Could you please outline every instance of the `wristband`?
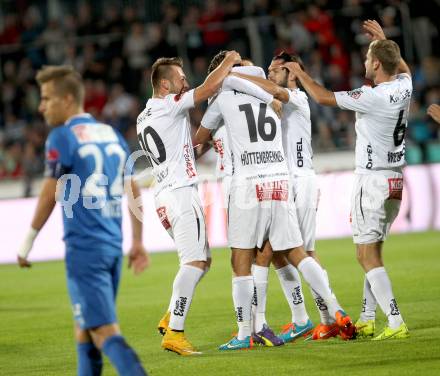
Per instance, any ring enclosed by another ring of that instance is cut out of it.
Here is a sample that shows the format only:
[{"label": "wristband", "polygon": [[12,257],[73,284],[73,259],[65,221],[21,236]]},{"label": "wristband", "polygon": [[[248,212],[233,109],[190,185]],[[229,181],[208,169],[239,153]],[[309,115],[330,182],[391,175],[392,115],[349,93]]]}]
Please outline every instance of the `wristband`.
[{"label": "wristband", "polygon": [[35,239],[39,232],[31,227],[22,244],[18,251],[17,255],[23,259],[27,259],[33,245],[33,243]]}]

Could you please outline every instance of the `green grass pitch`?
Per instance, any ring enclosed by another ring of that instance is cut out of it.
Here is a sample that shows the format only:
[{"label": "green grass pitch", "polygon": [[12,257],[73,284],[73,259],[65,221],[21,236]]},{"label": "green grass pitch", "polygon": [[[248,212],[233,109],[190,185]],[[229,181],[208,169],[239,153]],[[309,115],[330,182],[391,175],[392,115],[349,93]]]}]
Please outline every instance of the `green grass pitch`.
[{"label": "green grass pitch", "polygon": [[[237,376],[248,375],[436,375],[440,374],[440,232],[423,233],[391,236],[385,245],[385,261],[400,309],[411,333],[410,339],[379,342],[361,341],[344,342],[338,339],[321,342],[305,342],[301,340],[279,348],[256,348],[250,351],[220,352],[217,347],[230,338],[232,332],[236,330],[231,294],[231,276],[228,250],[213,250],[213,267],[198,287],[186,324],[187,337],[204,353],[199,357],[184,358],[160,349],[161,338],[156,331],[156,324],[167,307],[174,275],[177,269],[177,257],[175,253],[153,254],[151,269],[136,278],[124,268],[118,303],[118,312],[123,332],[129,342],[137,351],[150,375],[233,375]],[[76,357],[72,329],[71,311],[65,286],[64,267],[61,262],[36,263],[31,270],[21,270],[15,265],[0,266],[0,375],[76,375]],[[317,248],[322,262],[328,271],[333,288],[341,304],[354,320],[358,319],[363,283],[363,274],[355,258],[354,248],[350,239],[318,241]],[[270,325],[277,330],[290,319],[289,310],[275,274],[272,270],[270,275],[267,316]],[[314,323],[318,323],[318,315],[308,288],[304,287],[308,311]],[[103,375],[115,375],[113,368],[106,361]],[[384,324],[384,316],[380,311],[376,325],[380,330]]]}]

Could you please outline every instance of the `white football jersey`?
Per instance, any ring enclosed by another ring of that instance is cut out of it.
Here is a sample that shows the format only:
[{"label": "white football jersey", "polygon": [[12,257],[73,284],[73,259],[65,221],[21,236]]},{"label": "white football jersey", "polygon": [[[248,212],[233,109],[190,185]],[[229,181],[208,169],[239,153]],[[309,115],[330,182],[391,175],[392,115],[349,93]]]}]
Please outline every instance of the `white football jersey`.
[{"label": "white football jersey", "polygon": [[303,176],[314,175],[312,160],[313,156],[311,141],[311,130],[310,109],[307,95],[299,89],[288,90],[289,94],[289,101],[283,105],[283,112],[281,120],[281,124],[283,135],[283,146],[286,155],[290,173],[294,175]]},{"label": "white football jersey", "polygon": [[232,176],[232,169],[231,152],[229,146],[229,142],[227,138],[227,132],[223,122],[222,124],[213,135],[213,141],[217,150],[217,159],[215,171],[217,178],[222,178],[225,176]]},{"label": "white football jersey", "polygon": [[232,167],[232,185],[279,180],[288,177],[288,171],[283,149],[280,121],[270,106],[255,97],[236,91],[222,91],[210,104],[201,122],[202,126],[208,129],[216,129],[223,119],[226,128],[231,151]]},{"label": "white football jersey", "polygon": [[363,86],[358,89],[346,92],[334,92],[339,108],[356,111],[356,123],[355,127],[357,136],[356,145],[356,173],[367,173],[372,170],[380,170],[399,169],[405,165],[405,142],[404,138],[407,125],[407,119],[412,91],[412,80],[408,74],[400,74],[392,81],[381,83],[375,87]]},{"label": "white football jersey", "polygon": [[137,118],[137,129],[138,139],[142,148],[152,163],[154,176],[156,180],[155,190],[156,194],[165,189],[170,190],[197,183],[197,175],[190,131],[189,115],[188,110],[194,107],[194,89],[181,95],[171,94],[163,98],[150,98],[147,102],[146,107]]}]

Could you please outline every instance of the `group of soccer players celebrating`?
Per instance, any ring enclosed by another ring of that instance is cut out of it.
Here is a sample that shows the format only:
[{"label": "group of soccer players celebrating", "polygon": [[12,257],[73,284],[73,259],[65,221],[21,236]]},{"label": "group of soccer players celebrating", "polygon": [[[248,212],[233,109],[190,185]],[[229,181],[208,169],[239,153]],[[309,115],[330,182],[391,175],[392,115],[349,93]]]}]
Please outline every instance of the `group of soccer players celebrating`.
[{"label": "group of soccer players celebrating", "polygon": [[[140,145],[153,166],[155,203],[158,218],[175,242],[181,266],[175,277],[169,305],[157,328],[163,336],[162,347],[181,355],[200,354],[184,335],[185,322],[197,285],[210,268],[211,260],[203,209],[197,190],[196,158],[201,144],[214,144],[220,158],[216,168],[223,181],[232,269],[232,295],[238,329],[237,335],[218,348],[223,351],[252,348],[254,342],[267,346],[279,346],[303,336],[312,339],[371,337],[375,340],[409,337],[409,333],[399,311],[382,258],[382,245],[398,212],[402,195],[406,121],[412,89],[410,72],[395,42],[387,40],[377,21],[364,21],[365,30],[372,40],[365,61],[366,77],[375,84],[347,92],[331,92],[316,83],[305,71],[298,57],[283,53],[274,57],[268,69],[268,80],[263,69],[245,60],[235,51],[222,51],[212,59],[205,82],[190,91],[180,58],[160,58],[152,66],[153,95],[137,119],[137,132]],[[68,288],[74,313],[78,358],[78,375],[101,375],[103,352],[121,375],[146,375],[136,354],[122,336],[116,319],[115,302],[122,261],[121,201],[124,185],[129,194],[129,203],[139,207],[140,192],[132,176],[133,164],[129,161],[127,144],[116,130],[83,112],[84,86],[78,74],[69,67],[46,67],[36,76],[41,88],[40,111],[49,125],[54,126],[46,144],[46,177],[31,226],[18,253],[18,264],[29,268],[28,256],[36,237],[53,210],[56,197],[75,197],[69,206],[63,206],[64,233]],[[358,259],[365,273],[362,313],[355,324],[341,306],[331,288],[328,275],[315,253],[315,234],[319,189],[312,162],[310,109],[307,94],[320,104],[356,111],[356,171],[351,206],[351,220]],[[274,266],[292,313],[291,321],[276,335],[269,326],[265,316],[269,266],[271,262]],[[129,262],[138,273],[148,266],[148,255],[142,244],[142,219],[131,212],[133,245],[129,254]],[[322,321],[314,327],[305,308],[300,272],[310,288]],[[207,100],[209,104],[194,139],[190,135],[189,109]],[[375,330],[375,313],[378,304],[389,321],[378,335]]]},{"label": "group of soccer players celebrating", "polygon": [[[382,259],[382,244],[399,209],[402,192],[402,168],[404,164],[404,137],[412,87],[410,71],[402,59],[396,43],[386,39],[379,24],[369,20],[364,23],[365,31],[372,39],[365,62],[366,78],[374,82],[374,87],[366,86],[347,92],[331,92],[316,83],[304,70],[298,57],[283,53],[274,57],[268,70],[268,81],[262,69],[243,62],[235,51],[222,51],[212,59],[205,83],[190,91],[180,58],[160,58],[152,66],[153,95],[138,118],[137,131],[141,146],[151,160],[156,181],[155,192],[156,210],[161,221],[175,242],[180,260],[180,268],[175,278],[169,307],[157,326],[163,336],[162,347],[182,355],[199,354],[184,334],[184,324],[196,286],[210,267],[211,259],[207,241],[203,212],[197,192],[196,156],[191,146],[213,142],[219,154],[224,191],[227,202],[228,242],[231,249],[232,279],[232,294],[238,329],[237,335],[221,346],[220,351],[251,348],[254,341],[267,346],[278,346],[302,336],[313,339],[371,337],[375,340],[406,337],[410,334],[400,314]],[[355,324],[342,308],[331,289],[327,272],[319,262],[315,250],[316,213],[319,199],[319,190],[312,162],[310,110],[306,93],[320,104],[356,111],[356,176],[352,199],[351,220],[359,261],[365,272],[363,311]],[[292,321],[276,336],[266,321],[265,312],[269,264],[274,265],[292,313]],[[299,271],[310,288],[320,313],[321,323],[314,327],[306,312]],[[188,110],[206,99],[210,101],[194,140],[191,141]],[[375,314],[377,303],[388,318],[388,324],[381,333],[375,336]]]}]

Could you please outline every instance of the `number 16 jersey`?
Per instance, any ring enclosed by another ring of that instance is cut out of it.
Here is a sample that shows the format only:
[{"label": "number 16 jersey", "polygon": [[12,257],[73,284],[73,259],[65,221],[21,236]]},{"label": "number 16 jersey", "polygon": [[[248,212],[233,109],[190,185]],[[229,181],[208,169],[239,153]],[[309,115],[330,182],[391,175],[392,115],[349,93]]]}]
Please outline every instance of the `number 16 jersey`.
[{"label": "number 16 jersey", "polygon": [[356,133],[357,137],[356,144],[356,173],[367,173],[373,170],[394,170],[402,168],[405,164],[405,143],[404,139],[407,123],[407,119],[412,91],[412,84],[411,77],[406,73],[397,75],[395,80],[381,83],[375,87],[364,86],[358,89],[346,92],[334,92],[338,107],[344,109],[356,111]]},{"label": "number 16 jersey", "polygon": [[150,98],[147,102],[145,109],[139,115],[137,121],[137,133],[140,144],[146,155],[150,160],[153,167],[153,172],[156,182],[155,191],[156,195],[165,190],[171,190],[197,183],[197,177],[190,131],[189,115],[188,110],[194,107],[194,89],[182,94],[171,94],[161,98]]},{"label": "number 16 jersey", "polygon": [[246,184],[250,182],[260,182],[280,180],[288,180],[288,170],[282,145],[282,138],[280,121],[270,106],[254,97],[240,92],[232,91],[223,91],[212,101],[203,118],[201,124],[206,129],[216,129],[223,119],[226,127],[231,151],[231,156],[233,168],[232,173],[232,185]]}]

